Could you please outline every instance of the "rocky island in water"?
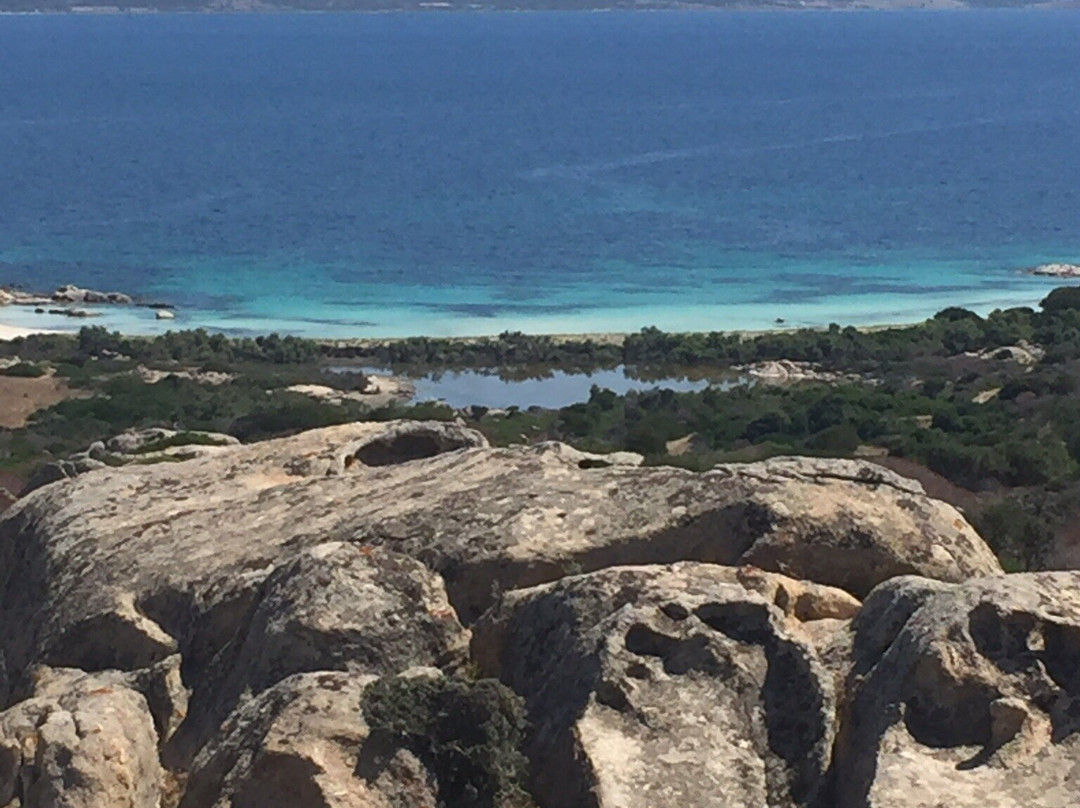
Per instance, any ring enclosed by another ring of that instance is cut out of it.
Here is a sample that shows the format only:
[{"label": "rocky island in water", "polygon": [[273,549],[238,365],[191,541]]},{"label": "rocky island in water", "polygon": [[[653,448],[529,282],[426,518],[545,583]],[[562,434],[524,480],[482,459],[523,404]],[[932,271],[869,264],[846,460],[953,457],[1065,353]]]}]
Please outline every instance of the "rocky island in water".
[{"label": "rocky island in water", "polygon": [[[752,336],[645,332],[599,342],[508,334],[493,339],[320,342],[273,336],[237,340],[196,331],[133,339],[98,328],[0,342],[0,510],[0,806],[7,808],[421,808],[666,808],[754,806],[769,808],[1069,808],[1080,799],[1080,534],[1076,529],[1080,458],[1075,391],[1080,368],[1080,294],[1064,287],[1033,308],[977,314],[952,308],[917,326],[869,331],[838,327]],[[409,374],[459,367],[517,378],[622,366],[663,379],[675,364],[743,380],[690,390],[592,391],[587,400],[559,409],[465,407],[410,400]]]}]

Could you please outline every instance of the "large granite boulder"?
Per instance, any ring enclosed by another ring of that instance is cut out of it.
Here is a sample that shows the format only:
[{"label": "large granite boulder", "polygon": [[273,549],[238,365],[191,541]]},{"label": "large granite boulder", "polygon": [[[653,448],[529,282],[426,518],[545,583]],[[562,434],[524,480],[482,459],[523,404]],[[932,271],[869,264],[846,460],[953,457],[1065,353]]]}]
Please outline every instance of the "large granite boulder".
[{"label": "large granite boulder", "polygon": [[[594,806],[598,808],[661,808],[746,805],[778,807],[814,805],[826,781],[835,729],[834,677],[821,663],[799,616],[824,620],[848,618],[856,605],[848,595],[791,581],[763,579],[760,573],[688,562],[669,566],[613,568],[510,594],[475,627],[474,655],[484,672],[495,675],[524,697],[532,727],[527,747],[535,777],[535,794],[541,806]],[[802,590],[802,608],[783,609],[763,595]]]},{"label": "large granite boulder", "polygon": [[416,808],[439,805],[457,808],[527,808],[532,804],[520,787],[524,762],[517,748],[521,738],[520,700],[496,683],[443,678],[437,669],[411,669],[398,676],[380,679],[358,673],[326,672],[300,674],[288,678],[241,704],[195,761],[180,808]]},{"label": "large granite boulder", "polygon": [[112,680],[76,672],[39,669],[32,696],[0,714],[0,805],[31,808],[159,808],[164,778],[157,754],[158,739],[147,703],[141,694]]},{"label": "large granite boulder", "polygon": [[465,667],[468,656],[469,633],[461,626],[447,600],[441,580],[418,562],[380,548],[363,548],[339,542],[317,545],[278,566],[253,595],[258,598],[228,642],[211,643],[218,651],[203,667],[196,652],[191,655],[186,668],[196,685],[187,720],[168,752],[169,764],[184,766],[246,693],[257,694],[292,674],[316,671],[343,671],[387,676],[415,666],[432,666],[454,670]]},{"label": "large granite boulder", "polygon": [[862,597],[878,584],[895,576],[914,574],[946,581],[960,581],[973,576],[1000,573],[1001,567],[992,552],[954,507],[926,497],[921,484],[866,461],[811,458],[777,458],[759,463],[718,466],[714,473],[727,475],[745,493],[743,501],[748,513],[750,545],[739,561],[793,576],[840,587]]},{"label": "large granite boulder", "polygon": [[839,808],[935,808],[943,804],[964,808],[1064,808],[1077,805],[1080,785],[1080,572],[1022,574],[973,580],[956,586],[915,579],[893,580],[873,591],[853,626],[853,654],[843,732],[837,745],[834,804]]},{"label": "large granite boulder", "polygon": [[276,566],[306,548],[336,539],[364,548],[382,547],[420,561],[444,578],[452,607],[466,624],[479,616],[500,592],[614,565],[697,560],[725,564],[749,563],[793,576],[840,586],[858,595],[895,574],[913,573],[950,581],[1001,571],[991,553],[954,508],[923,496],[918,484],[871,465],[852,461],[788,460],[723,467],[700,475],[674,468],[638,468],[555,444],[492,450],[480,434],[452,423],[354,423],[248,446],[218,447],[214,455],[160,465],[105,468],[37,490],[8,510],[0,521],[0,648],[11,672],[35,662],[93,669],[141,669],[181,650],[187,667],[198,670],[232,638],[257,599],[256,592]]}]

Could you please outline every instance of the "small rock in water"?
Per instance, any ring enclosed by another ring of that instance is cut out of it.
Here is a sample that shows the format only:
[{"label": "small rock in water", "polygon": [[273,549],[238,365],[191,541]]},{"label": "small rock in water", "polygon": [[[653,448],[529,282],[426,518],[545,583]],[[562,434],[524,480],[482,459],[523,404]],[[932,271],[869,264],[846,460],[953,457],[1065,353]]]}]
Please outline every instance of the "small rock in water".
[{"label": "small rock in water", "polygon": [[1080,265],[1076,264],[1060,263],[1052,263],[1038,266],[1030,270],[1030,274],[1038,276],[1075,278],[1080,276]]}]

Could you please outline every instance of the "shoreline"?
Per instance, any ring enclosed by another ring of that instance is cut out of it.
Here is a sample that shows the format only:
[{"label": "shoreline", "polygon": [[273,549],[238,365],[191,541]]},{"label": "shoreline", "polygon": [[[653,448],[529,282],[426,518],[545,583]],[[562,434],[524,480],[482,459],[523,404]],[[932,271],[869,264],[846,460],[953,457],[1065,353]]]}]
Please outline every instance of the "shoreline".
[{"label": "shoreline", "polygon": [[[387,319],[377,324],[355,311],[356,322],[319,320],[301,306],[295,313],[255,314],[179,308],[163,303],[149,303],[119,292],[100,292],[67,285],[52,293],[40,294],[0,288],[0,329],[0,341],[38,334],[75,334],[85,327],[98,327],[127,336],[152,338],[170,332],[202,330],[238,339],[278,334],[341,347],[363,347],[426,339],[460,344],[495,339],[508,332],[546,338],[557,344],[589,342],[603,346],[621,346],[628,336],[653,327],[667,334],[738,334],[748,338],[768,334],[824,330],[834,323],[864,332],[905,327],[921,323],[948,307],[966,308],[983,317],[997,309],[1034,308],[1053,288],[1076,285],[1077,275],[1032,274],[1036,287],[1023,289],[973,290],[968,294],[889,295],[802,301],[796,304],[723,304],[687,302],[591,309],[563,315],[527,314],[520,316],[428,318],[423,325],[408,305],[384,312]],[[55,308],[43,313],[44,305],[68,308],[63,314]]]},{"label": "shoreline", "polygon": [[[168,332],[182,332],[203,329],[216,334],[214,329],[196,323],[170,328],[158,333],[135,333],[109,327],[108,323],[98,322],[108,318],[98,317],[81,320],[76,327],[66,329],[13,325],[4,322],[4,309],[0,307],[0,342],[40,335],[64,335],[75,337],[83,327],[103,326],[110,331],[118,331],[123,337],[152,339]],[[366,348],[425,339],[465,345],[499,338],[500,333],[435,336],[427,335],[372,337],[348,337],[305,335],[292,335],[319,344],[346,348]],[[521,332],[525,337],[541,337],[549,339],[556,345],[576,344],[589,342],[603,346],[621,347],[629,337],[639,331],[568,331],[559,333]],[[668,334],[682,336],[716,333],[741,336],[746,339],[772,334],[806,331],[825,331],[830,327],[827,323],[804,325],[778,325],[772,328],[744,329],[710,329],[662,330]],[[857,325],[840,323],[841,327],[851,327],[863,333],[910,327],[919,324],[922,320],[911,320]],[[256,335],[225,335],[234,338],[250,336],[265,336],[275,332],[268,330]]]},{"label": "shoreline", "polygon": [[0,341],[10,341],[15,339],[38,335],[51,335],[66,333],[64,332],[48,329],[36,329],[7,325],[0,321]]}]

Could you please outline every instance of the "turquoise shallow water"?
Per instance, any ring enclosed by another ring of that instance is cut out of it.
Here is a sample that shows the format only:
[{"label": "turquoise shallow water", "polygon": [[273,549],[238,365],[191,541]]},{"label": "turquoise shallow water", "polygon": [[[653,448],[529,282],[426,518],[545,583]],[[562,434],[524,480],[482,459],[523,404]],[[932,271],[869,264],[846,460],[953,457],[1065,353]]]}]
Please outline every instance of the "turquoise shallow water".
[{"label": "turquoise shallow water", "polygon": [[[328,336],[623,331],[654,325],[671,330],[765,328],[781,318],[788,324],[911,322],[951,304],[977,308],[1036,303],[1055,283],[1019,273],[1019,268],[1049,261],[1080,261],[1080,161],[1074,159],[1080,116],[1080,15],[1067,13],[671,14],[306,15],[0,18],[0,282],[42,289],[70,282],[176,303],[178,320],[158,323],[150,310],[110,310],[99,322],[132,332],[201,325],[236,333],[277,331]],[[6,309],[3,323],[70,329],[85,323]]]}]

